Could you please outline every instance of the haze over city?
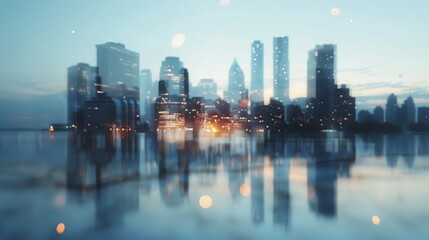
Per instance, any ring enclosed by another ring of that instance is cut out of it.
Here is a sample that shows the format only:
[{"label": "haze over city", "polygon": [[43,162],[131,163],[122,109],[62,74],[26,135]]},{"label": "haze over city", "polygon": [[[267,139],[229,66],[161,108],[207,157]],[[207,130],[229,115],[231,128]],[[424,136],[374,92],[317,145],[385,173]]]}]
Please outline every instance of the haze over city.
[{"label": "haze over city", "polygon": [[[401,1],[361,1],[357,2],[332,0],[306,1],[247,1],[241,0],[186,1],[178,2],[166,1],[66,1],[61,3],[54,1],[39,1],[35,2],[19,1],[1,3],[0,28],[4,33],[2,37],[0,78],[2,82],[0,106],[6,112],[0,122],[2,127],[11,122],[17,123],[17,127],[42,118],[48,122],[65,121],[65,111],[60,112],[66,102],[64,98],[67,78],[66,68],[80,62],[96,64],[95,45],[109,41],[119,42],[140,54],[140,68],[151,68],[155,81],[162,60],[167,56],[179,56],[189,70],[190,82],[195,86],[201,78],[214,78],[221,92],[226,88],[229,68],[235,56],[244,72],[246,86],[250,85],[250,46],[253,40],[261,40],[265,46],[265,102],[272,94],[272,36],[289,36],[290,86],[290,98],[306,97],[307,53],[317,44],[332,43],[338,46],[337,84],[348,84],[357,100],[357,109],[372,108],[379,104],[385,105],[389,93],[396,93],[399,103],[411,94],[418,106],[429,105],[428,94],[429,86],[425,66],[426,57],[429,53],[426,43],[429,33],[427,28],[422,27],[427,20],[427,3],[420,1],[409,3]],[[17,105],[28,111],[14,111]],[[50,112],[45,108],[61,110]],[[403,18],[404,13],[412,13]]]}]

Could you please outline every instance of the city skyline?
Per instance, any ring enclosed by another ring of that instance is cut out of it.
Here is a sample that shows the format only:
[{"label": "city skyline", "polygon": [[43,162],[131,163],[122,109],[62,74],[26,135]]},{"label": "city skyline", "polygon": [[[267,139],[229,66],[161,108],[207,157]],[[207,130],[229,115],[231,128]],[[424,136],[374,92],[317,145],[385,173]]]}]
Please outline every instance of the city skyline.
[{"label": "city skyline", "polygon": [[[264,70],[265,103],[272,95],[272,48],[271,39],[275,36],[289,36],[290,60],[290,98],[306,97],[306,64],[308,51],[313,45],[332,43],[338,45],[338,73],[337,84],[347,84],[356,98],[358,108],[370,109],[379,104],[384,105],[389,94],[394,92],[401,100],[412,94],[417,106],[429,105],[428,88],[424,60],[429,53],[424,42],[429,35],[428,30],[421,28],[420,23],[428,18],[424,11],[426,4],[422,1],[415,1],[411,4],[382,1],[375,3],[365,1],[358,3],[331,1],[305,1],[291,3],[282,1],[257,2],[233,1],[213,1],[195,2],[188,0],[180,4],[163,1],[146,3],[129,1],[104,3],[95,1],[85,4],[86,8],[78,12],[72,11],[77,2],[56,3],[52,1],[32,3],[18,1],[1,3],[1,30],[11,33],[4,36],[4,43],[0,48],[2,52],[0,78],[4,84],[0,90],[2,99],[30,99],[65,92],[67,75],[64,69],[81,62],[96,65],[95,45],[111,41],[121,43],[140,54],[140,69],[149,69],[154,73],[159,69],[161,60],[168,56],[177,56],[188,66],[191,84],[195,87],[201,78],[213,78],[218,85],[218,93],[228,88],[228,68],[235,53],[245,74],[245,85],[250,87],[250,56],[249,45],[256,39],[264,43]],[[152,21],[160,10],[176,12],[174,16],[167,15],[158,22]],[[396,17],[403,11],[414,12],[411,16],[401,20]],[[113,14],[122,14],[124,18],[108,18]]]}]

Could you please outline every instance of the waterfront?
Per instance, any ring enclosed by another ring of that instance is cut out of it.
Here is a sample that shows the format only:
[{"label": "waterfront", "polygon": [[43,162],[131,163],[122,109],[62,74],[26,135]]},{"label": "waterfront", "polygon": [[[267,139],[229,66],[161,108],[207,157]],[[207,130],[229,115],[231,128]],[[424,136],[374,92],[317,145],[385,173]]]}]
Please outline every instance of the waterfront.
[{"label": "waterfront", "polygon": [[429,134],[349,135],[338,133],[322,133],[310,135],[289,135],[283,138],[265,140],[261,137],[242,134],[227,136],[181,134],[153,137],[146,134],[99,136],[74,135],[68,132],[4,131],[0,133],[0,216],[0,239],[83,239],[128,238],[167,239],[317,239],[423,239],[428,233],[429,212],[426,211],[429,194],[427,183],[429,179]]}]

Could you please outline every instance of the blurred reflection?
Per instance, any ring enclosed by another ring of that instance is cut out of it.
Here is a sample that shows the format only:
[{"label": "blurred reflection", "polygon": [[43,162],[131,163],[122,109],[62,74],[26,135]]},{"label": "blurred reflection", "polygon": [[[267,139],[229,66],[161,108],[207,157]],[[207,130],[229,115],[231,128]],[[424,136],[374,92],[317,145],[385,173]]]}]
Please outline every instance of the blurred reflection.
[{"label": "blurred reflection", "polygon": [[290,200],[289,183],[290,163],[290,159],[284,159],[285,155],[285,144],[284,140],[279,142],[273,142],[268,149],[269,149],[269,155],[272,160],[273,166],[273,218],[274,224],[282,226],[286,228],[288,227],[290,220]]},{"label": "blurred reflection", "polygon": [[418,155],[429,155],[429,134],[421,134],[417,136],[418,142]]},{"label": "blurred reflection", "polygon": [[255,224],[260,224],[264,222],[264,171],[263,173],[264,160],[263,149],[260,142],[252,141],[250,143],[250,153],[251,151],[250,159],[251,167],[250,176],[251,194],[250,192],[251,198],[251,210],[252,222]]},{"label": "blurred reflection", "polygon": [[187,197],[189,185],[189,160],[188,156],[192,145],[191,141],[171,141],[163,135],[158,140],[158,152],[160,157],[159,164],[159,186],[162,199],[167,206],[174,207],[182,205],[185,197]]},{"label": "blurred reflection", "polygon": [[338,176],[349,177],[351,165],[355,162],[356,151],[355,146],[355,140],[354,136],[346,136],[340,133],[335,133],[335,134],[318,138],[314,140],[314,149],[312,158],[307,161],[307,186],[308,202],[311,210],[315,212],[318,215],[330,218],[334,218],[337,214],[336,191],[336,183]]},{"label": "blurred reflection", "polygon": [[88,190],[93,188],[97,190],[95,193],[95,209],[96,225],[103,228],[120,223],[122,226],[125,213],[139,210],[139,202],[138,181],[130,181],[126,184],[117,184],[128,180],[137,178],[139,175],[139,153],[137,140],[134,135],[123,135],[109,134],[103,135],[71,134],[68,139],[66,184],[69,190],[68,195],[79,197],[70,199],[75,199],[79,202],[85,202],[88,195]]},{"label": "blurred reflection", "polygon": [[394,134],[390,135],[387,135],[386,138],[386,158],[388,166],[392,168],[395,168],[397,165],[400,152],[400,148],[401,140],[402,135]]},{"label": "blurred reflection", "polygon": [[416,136],[413,134],[404,134],[402,138],[401,139],[401,154],[404,160],[406,166],[410,169],[413,167],[415,159],[416,151],[416,147],[415,142]]}]

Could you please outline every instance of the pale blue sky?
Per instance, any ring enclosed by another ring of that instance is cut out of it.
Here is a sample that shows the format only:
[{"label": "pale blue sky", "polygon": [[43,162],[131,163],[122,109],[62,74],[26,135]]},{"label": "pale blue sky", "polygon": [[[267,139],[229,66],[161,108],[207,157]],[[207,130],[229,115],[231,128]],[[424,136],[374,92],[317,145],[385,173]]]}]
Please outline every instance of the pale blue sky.
[{"label": "pale blue sky", "polygon": [[[218,0],[76,0],[72,1],[44,0],[31,1],[23,0],[13,0],[0,2],[0,29],[1,33],[0,56],[0,94],[2,98],[19,98],[29,95],[41,95],[66,91],[66,68],[79,62],[85,62],[96,65],[96,52],[95,45],[109,41],[121,42],[129,49],[140,52],[140,68],[150,68],[154,77],[158,76],[161,61],[167,56],[179,56],[189,70],[192,84],[196,84],[200,78],[214,78],[222,89],[227,85],[227,73],[236,52],[238,61],[244,71],[247,87],[250,80],[250,45],[253,40],[261,40],[265,45],[265,85],[269,92],[272,87],[272,36],[287,35],[290,39],[290,55],[291,97],[306,96],[306,70],[307,52],[317,44],[333,43],[338,45],[338,83],[352,86],[352,94],[358,97],[358,104],[367,105],[385,102],[387,95],[393,92],[401,96],[411,93],[418,103],[429,105],[428,95],[429,85],[427,66],[429,51],[427,44],[429,37],[429,3],[425,0],[293,0],[230,0],[226,6],[221,6]],[[171,38],[178,33],[185,33],[186,39],[182,47],[174,49],[171,45]],[[335,7],[340,8],[340,14],[334,17],[330,10]]]}]

